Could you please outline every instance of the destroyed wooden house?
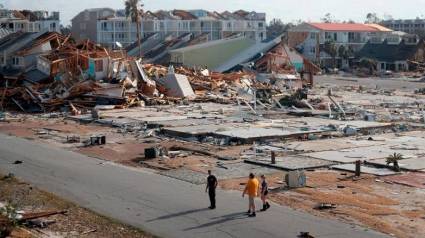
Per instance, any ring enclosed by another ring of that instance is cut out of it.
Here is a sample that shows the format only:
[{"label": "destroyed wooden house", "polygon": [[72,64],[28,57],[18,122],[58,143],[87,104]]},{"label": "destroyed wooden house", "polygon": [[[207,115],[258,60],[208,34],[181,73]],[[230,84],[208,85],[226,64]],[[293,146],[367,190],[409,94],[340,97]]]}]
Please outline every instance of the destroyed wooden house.
[{"label": "destroyed wooden house", "polygon": [[85,41],[77,45],[70,44],[61,46],[61,47],[48,53],[39,56],[37,65],[39,70],[40,70],[54,78],[63,73],[81,74],[85,78],[91,78],[95,80],[102,80],[112,75],[112,66],[113,62],[121,60],[125,58],[125,54],[120,51],[109,51],[89,41]]},{"label": "destroyed wooden house", "polygon": [[[13,105],[22,111],[29,112],[57,110],[61,107],[74,104],[83,107],[92,107],[98,104],[124,104],[126,100],[124,93],[125,89],[122,81],[126,80],[136,87],[133,82],[133,77],[128,78],[130,69],[126,55],[121,51],[109,51],[89,41],[85,41],[79,44],[75,44],[69,41],[69,38],[56,33],[31,34],[25,33],[20,33],[10,39],[11,41],[16,37],[22,41],[21,47],[13,47],[13,51],[9,50],[7,56],[14,57],[12,61],[20,64],[3,67],[2,82],[2,107]],[[3,49],[7,50],[12,48],[9,41],[5,41]]]},{"label": "destroyed wooden house", "polygon": [[30,33],[18,32],[9,35],[0,40],[0,63],[2,67],[1,70],[1,74],[5,76],[17,77],[19,74],[27,72],[35,68],[38,55],[45,53],[58,48],[67,40],[67,38],[55,32],[48,32]]}]

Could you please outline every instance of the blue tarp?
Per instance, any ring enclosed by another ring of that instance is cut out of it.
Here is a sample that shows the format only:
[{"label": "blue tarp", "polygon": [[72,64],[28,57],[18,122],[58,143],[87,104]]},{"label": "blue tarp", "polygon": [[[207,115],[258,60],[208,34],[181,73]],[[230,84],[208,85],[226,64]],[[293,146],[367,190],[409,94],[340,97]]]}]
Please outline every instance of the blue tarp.
[{"label": "blue tarp", "polygon": [[96,77],[95,62],[93,59],[89,59],[89,63],[88,72],[89,77],[93,77],[94,78]]}]

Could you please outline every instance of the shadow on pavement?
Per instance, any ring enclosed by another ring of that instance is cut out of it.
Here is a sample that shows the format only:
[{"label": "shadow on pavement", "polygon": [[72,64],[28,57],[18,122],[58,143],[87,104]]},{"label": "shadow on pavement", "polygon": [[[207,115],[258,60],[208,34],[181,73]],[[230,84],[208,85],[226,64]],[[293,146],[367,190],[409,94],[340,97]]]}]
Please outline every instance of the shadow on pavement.
[{"label": "shadow on pavement", "polygon": [[211,218],[216,221],[214,221],[197,226],[192,227],[184,229],[184,231],[188,231],[192,230],[199,229],[207,227],[216,225],[227,222],[235,220],[247,219],[248,217],[246,213],[244,212],[237,212],[239,213],[234,213],[222,216]]},{"label": "shadow on pavement", "polygon": [[210,210],[209,208],[204,208],[200,209],[197,209],[185,211],[176,213],[170,214],[153,219],[146,221],[147,222],[153,222],[153,221],[169,219],[181,216],[183,216],[194,213]]}]

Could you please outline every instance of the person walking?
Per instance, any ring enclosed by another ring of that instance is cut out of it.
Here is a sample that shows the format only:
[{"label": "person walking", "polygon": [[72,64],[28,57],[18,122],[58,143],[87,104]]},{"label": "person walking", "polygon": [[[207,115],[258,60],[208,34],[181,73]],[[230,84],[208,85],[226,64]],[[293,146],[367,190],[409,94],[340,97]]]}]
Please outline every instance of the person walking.
[{"label": "person walking", "polygon": [[249,177],[249,178],[246,186],[242,194],[242,197],[244,197],[247,193],[249,197],[249,209],[248,211],[249,217],[255,217],[256,215],[255,201],[255,197],[258,196],[259,186],[259,181],[256,179],[254,174],[250,172]]},{"label": "person walking", "polygon": [[268,192],[268,183],[267,183],[265,175],[261,175],[261,199],[263,203],[263,209],[262,207],[261,211],[265,211],[270,208],[270,205],[267,200]]},{"label": "person walking", "polygon": [[212,176],[211,170],[208,170],[208,172],[207,183],[205,192],[208,192],[210,201],[210,205],[209,209],[215,209],[216,207],[216,190],[218,183],[217,179],[213,174]]}]

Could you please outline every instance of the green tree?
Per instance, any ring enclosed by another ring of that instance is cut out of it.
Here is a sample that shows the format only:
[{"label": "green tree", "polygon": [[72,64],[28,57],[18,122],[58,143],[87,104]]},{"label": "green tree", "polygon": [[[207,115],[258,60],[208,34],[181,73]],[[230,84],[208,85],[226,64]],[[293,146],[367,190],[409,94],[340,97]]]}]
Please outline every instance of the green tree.
[{"label": "green tree", "polygon": [[[139,50],[140,57],[142,57],[141,42],[141,36],[140,32],[141,26],[141,15],[143,10],[142,9],[144,5],[142,4],[141,4],[140,0],[126,0],[125,3],[125,13],[128,19],[129,17],[133,23],[136,23],[137,33],[137,38]],[[140,8],[139,10],[139,6],[140,4]]]},{"label": "green tree", "polygon": [[287,31],[291,26],[291,24],[286,24],[281,21],[283,20],[277,19],[275,18],[274,20],[273,18],[267,26],[266,33],[267,31],[267,37],[269,38],[273,37],[277,37],[282,34],[287,32]]},{"label": "green tree", "polygon": [[335,22],[334,19],[334,17],[330,14],[332,13],[327,13],[322,19],[321,17],[321,21],[324,23],[331,23]]},{"label": "green tree", "polygon": [[369,74],[373,74],[373,73],[377,68],[377,63],[378,65],[377,61],[376,61],[372,59],[366,58],[365,58],[361,60],[359,66],[360,64],[360,67],[369,69]]},{"label": "green tree", "polygon": [[373,23],[377,23],[381,22],[381,20],[376,13],[368,13],[366,17],[367,21],[366,19],[366,23],[372,24]]}]

